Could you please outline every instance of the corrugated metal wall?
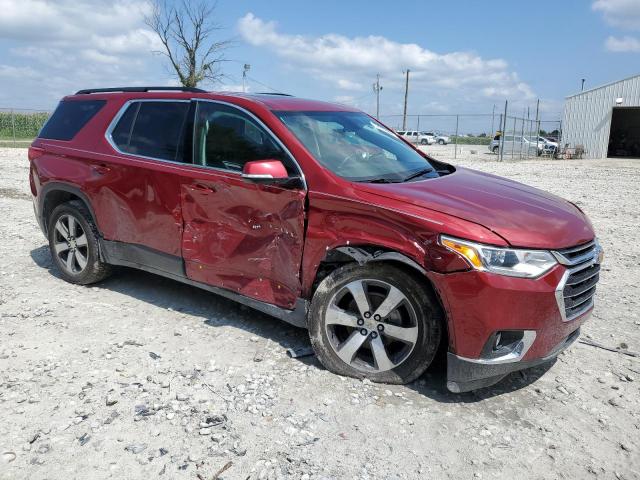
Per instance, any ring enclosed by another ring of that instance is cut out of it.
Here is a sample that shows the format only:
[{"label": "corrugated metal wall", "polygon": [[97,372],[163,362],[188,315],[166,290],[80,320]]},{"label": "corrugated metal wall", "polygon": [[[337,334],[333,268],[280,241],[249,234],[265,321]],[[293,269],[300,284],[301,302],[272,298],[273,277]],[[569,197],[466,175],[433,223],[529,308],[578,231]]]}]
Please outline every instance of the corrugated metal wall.
[{"label": "corrugated metal wall", "polygon": [[568,143],[571,148],[577,145],[583,145],[586,151],[586,158],[606,158],[609,138],[612,110],[616,105],[615,98],[624,98],[621,107],[640,106],[640,75],[567,97],[563,114],[561,147]]}]

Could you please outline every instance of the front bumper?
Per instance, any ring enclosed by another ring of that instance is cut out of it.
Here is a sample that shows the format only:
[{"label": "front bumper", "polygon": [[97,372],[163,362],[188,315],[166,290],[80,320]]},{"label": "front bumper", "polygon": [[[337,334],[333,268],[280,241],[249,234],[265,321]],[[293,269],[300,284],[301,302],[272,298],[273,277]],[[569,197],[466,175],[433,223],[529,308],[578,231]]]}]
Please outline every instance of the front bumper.
[{"label": "front bumper", "polygon": [[580,329],[578,328],[562,341],[548,354],[542,358],[510,362],[494,362],[477,359],[468,359],[449,352],[447,360],[447,388],[454,393],[466,392],[493,385],[501,380],[510,373],[539,365],[550,361],[576,341],[579,337]]},{"label": "front bumper", "polygon": [[[438,291],[446,311],[449,338],[448,371],[448,388],[453,392],[463,392],[494,384],[511,372],[528,368],[550,361],[578,338],[580,326],[587,320],[593,309],[593,301],[581,303],[572,315],[572,305],[581,302],[582,289],[580,281],[597,281],[598,260],[594,258],[590,262],[582,263],[576,275],[574,267],[560,264],[540,278],[532,279],[509,277],[478,271],[470,271],[447,274],[432,274],[430,278]],[[568,277],[576,286],[565,289]],[[504,350],[502,346],[506,338],[513,338],[504,346],[512,349]],[[583,294],[593,296],[594,286]],[[596,268],[595,274],[591,274],[586,268]]]}]

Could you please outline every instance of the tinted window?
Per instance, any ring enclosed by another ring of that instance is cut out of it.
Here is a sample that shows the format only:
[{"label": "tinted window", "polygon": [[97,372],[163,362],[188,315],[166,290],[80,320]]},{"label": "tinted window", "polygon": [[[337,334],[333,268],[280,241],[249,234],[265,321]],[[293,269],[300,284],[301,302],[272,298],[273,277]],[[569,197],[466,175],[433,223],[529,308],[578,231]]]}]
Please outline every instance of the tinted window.
[{"label": "tinted window", "polygon": [[159,159],[175,161],[183,161],[183,152],[184,132],[189,106],[189,102],[169,102],[152,101],[148,102],[133,102],[118,122],[112,133],[112,139],[121,151],[133,154]]},{"label": "tinted window", "polygon": [[286,153],[267,131],[250,117],[238,109],[225,105],[209,102],[199,102],[196,115],[194,155],[195,163],[210,167],[241,172],[246,162],[257,160],[276,159],[283,162],[290,174],[295,172],[290,159]]},{"label": "tinted window", "polygon": [[89,100],[85,101],[61,101],[58,106],[39,134],[40,138],[60,140],[71,140],[79,131],[104,105],[107,102],[103,100]]},{"label": "tinted window", "polygon": [[116,125],[111,134],[113,140],[120,150],[124,151],[128,151],[133,122],[137,114],[140,103],[138,102],[129,106]]}]

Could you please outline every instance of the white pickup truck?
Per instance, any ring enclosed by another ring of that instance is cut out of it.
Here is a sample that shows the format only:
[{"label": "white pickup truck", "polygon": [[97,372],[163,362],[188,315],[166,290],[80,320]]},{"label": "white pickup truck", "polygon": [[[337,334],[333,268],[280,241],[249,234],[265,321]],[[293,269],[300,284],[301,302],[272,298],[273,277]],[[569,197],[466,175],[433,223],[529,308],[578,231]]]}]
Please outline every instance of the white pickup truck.
[{"label": "white pickup truck", "polygon": [[436,142],[435,137],[431,135],[424,132],[414,131],[410,130],[408,131],[396,131],[396,133],[408,142],[423,145],[430,145]]}]

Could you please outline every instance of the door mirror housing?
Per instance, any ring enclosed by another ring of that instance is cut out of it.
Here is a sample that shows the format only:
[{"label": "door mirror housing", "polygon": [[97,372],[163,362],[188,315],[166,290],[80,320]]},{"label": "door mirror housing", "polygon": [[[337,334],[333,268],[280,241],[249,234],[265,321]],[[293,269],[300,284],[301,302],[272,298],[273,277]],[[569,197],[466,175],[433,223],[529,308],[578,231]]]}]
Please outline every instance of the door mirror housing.
[{"label": "door mirror housing", "polygon": [[243,166],[242,178],[254,183],[279,186],[283,188],[294,189],[303,189],[305,186],[304,182],[300,176],[289,176],[285,166],[280,160],[272,159],[249,161]]},{"label": "door mirror housing", "polygon": [[243,168],[242,177],[249,180],[280,180],[287,179],[289,176],[285,167],[280,160],[270,159],[265,160],[259,160],[247,162]]}]

